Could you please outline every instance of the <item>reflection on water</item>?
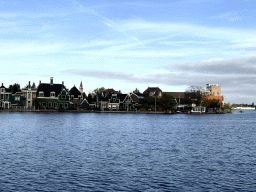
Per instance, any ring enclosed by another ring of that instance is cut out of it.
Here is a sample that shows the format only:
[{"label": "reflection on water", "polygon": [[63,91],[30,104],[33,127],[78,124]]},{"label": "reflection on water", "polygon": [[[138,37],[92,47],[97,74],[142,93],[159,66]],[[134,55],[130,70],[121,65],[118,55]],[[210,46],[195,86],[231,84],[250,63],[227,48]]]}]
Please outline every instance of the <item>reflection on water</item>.
[{"label": "reflection on water", "polygon": [[148,191],[223,191],[227,190],[234,191],[253,191],[256,187],[256,160],[255,149],[256,144],[255,123],[256,111],[246,111],[242,114],[235,110],[233,114],[217,115],[188,115],[184,114],[170,115],[148,114],[77,114],[55,113],[50,114],[22,113],[0,113],[1,122],[0,129],[0,191],[6,191]]}]

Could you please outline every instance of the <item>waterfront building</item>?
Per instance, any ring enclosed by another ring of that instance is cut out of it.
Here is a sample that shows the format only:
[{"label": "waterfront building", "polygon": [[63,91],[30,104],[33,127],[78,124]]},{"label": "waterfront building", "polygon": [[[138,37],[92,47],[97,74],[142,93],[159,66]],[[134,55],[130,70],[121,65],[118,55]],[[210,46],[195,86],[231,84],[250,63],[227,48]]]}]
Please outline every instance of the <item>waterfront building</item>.
[{"label": "waterfront building", "polygon": [[3,82],[0,88],[0,108],[7,109],[11,108],[15,106],[23,106],[23,96],[21,92],[17,92],[13,94],[12,93],[10,89],[6,88],[3,84]]},{"label": "waterfront building", "polygon": [[11,106],[10,98],[12,93],[11,94],[11,90],[7,88],[3,85],[3,82],[2,85],[0,88],[0,96],[1,94],[0,100],[0,104],[1,108],[5,109],[9,109]]},{"label": "waterfront building", "polygon": [[66,109],[71,108],[73,104],[70,100],[70,96],[68,91],[64,84],[64,80],[62,83],[63,84],[54,84],[53,81],[53,77],[50,78],[50,83],[40,83],[37,89],[37,107],[41,109],[56,109],[61,108]]},{"label": "waterfront building", "polygon": [[130,96],[136,105],[138,104],[142,104],[140,103],[144,100],[144,96],[146,95],[139,93],[131,93]]},{"label": "waterfront building", "polygon": [[24,107],[28,109],[35,108],[36,99],[36,95],[37,89],[35,85],[35,84],[34,82],[32,86],[30,83],[30,80],[28,84],[28,85],[22,89],[22,93],[24,98]]},{"label": "waterfront building", "polygon": [[82,91],[82,89],[81,88],[82,82],[81,82],[79,90],[80,89],[81,91],[78,90],[75,86],[75,85],[73,86],[69,92],[70,100],[73,104],[73,107],[77,108],[79,107],[81,102],[83,101],[83,97],[81,90]]},{"label": "waterfront building", "polygon": [[220,86],[217,84],[206,84],[206,92],[205,90],[204,95],[221,96],[221,86]]}]

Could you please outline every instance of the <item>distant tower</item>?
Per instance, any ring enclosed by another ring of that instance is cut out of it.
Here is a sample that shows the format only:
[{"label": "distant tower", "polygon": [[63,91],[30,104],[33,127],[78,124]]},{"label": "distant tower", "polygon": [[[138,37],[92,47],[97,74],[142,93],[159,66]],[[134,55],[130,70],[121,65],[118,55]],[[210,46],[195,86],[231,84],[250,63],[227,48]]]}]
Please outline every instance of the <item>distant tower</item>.
[{"label": "distant tower", "polygon": [[82,81],[81,81],[79,89],[80,92],[83,93],[83,88]]}]

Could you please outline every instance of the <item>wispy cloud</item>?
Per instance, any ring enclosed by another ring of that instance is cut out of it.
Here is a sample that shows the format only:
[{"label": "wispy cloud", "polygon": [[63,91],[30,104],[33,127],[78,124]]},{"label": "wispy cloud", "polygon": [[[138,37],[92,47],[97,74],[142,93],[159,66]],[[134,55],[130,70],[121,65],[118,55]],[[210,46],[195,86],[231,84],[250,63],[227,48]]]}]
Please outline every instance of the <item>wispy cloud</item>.
[{"label": "wispy cloud", "polygon": [[204,74],[207,75],[211,74],[214,75],[236,75],[235,77],[247,75],[251,75],[256,77],[256,64],[255,66],[256,60],[256,56],[251,56],[253,57],[237,58],[233,58],[229,59],[223,58],[217,58],[206,60],[195,62],[187,62],[177,63],[172,65],[166,66],[164,68],[169,70],[170,71],[179,71],[179,72],[195,74],[200,75]]},{"label": "wispy cloud", "polygon": [[182,23],[178,23],[158,22],[154,22],[142,21],[144,20],[139,21],[135,20],[136,21],[127,21],[122,23],[124,24],[120,24],[120,31],[128,31],[147,32],[168,33],[172,33],[182,35],[195,36],[209,38],[214,39],[218,39],[233,40],[238,39],[249,40],[247,39],[255,40],[255,37],[256,31],[249,31],[241,29],[223,28],[216,28],[204,26],[190,24]]}]

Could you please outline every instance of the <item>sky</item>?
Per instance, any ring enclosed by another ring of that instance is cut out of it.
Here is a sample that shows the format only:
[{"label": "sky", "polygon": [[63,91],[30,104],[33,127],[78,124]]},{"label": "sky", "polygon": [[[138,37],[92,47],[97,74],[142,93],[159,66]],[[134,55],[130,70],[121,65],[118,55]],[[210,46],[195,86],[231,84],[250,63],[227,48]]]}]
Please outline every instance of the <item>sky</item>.
[{"label": "sky", "polygon": [[220,84],[225,103],[249,103],[256,102],[256,27],[255,23],[256,9],[256,0],[157,0],[143,0],[139,1],[123,0],[43,0],[0,0],[0,81],[7,87],[11,84],[18,83],[24,88],[31,81],[38,85],[40,80],[44,83],[49,83],[52,76],[55,84],[64,82],[68,90],[74,86],[79,87],[82,80],[85,92],[101,87],[112,88],[127,93],[137,89],[142,92],[149,87],[158,87],[165,92],[179,92],[185,91],[191,86],[200,86],[205,88],[207,84]]}]

